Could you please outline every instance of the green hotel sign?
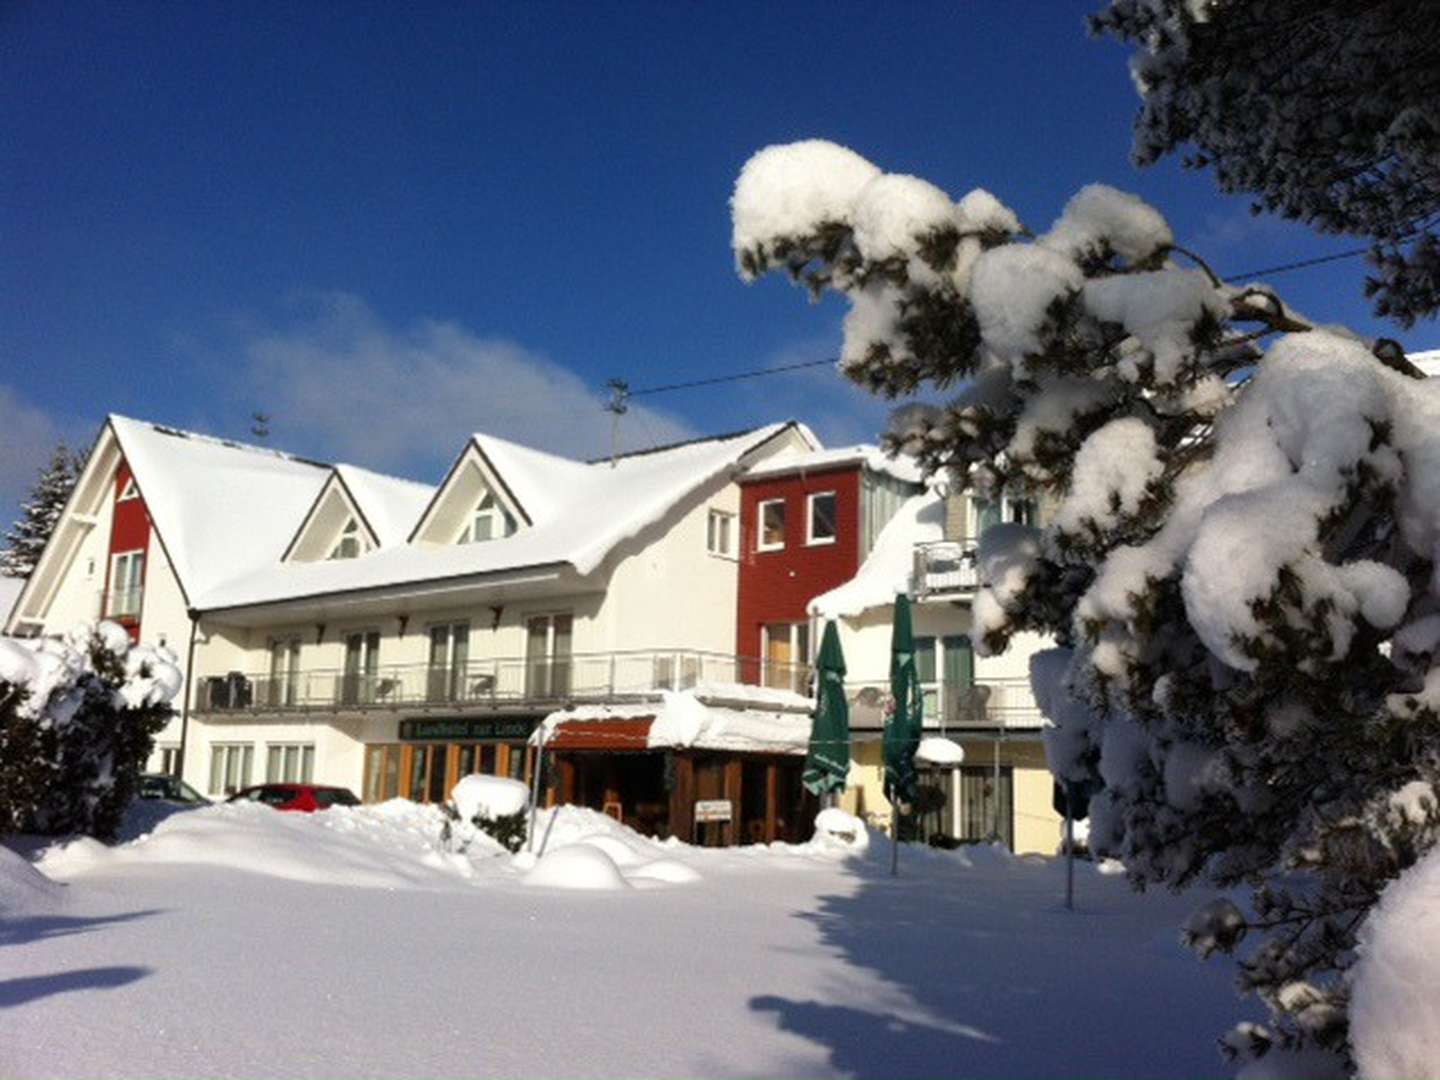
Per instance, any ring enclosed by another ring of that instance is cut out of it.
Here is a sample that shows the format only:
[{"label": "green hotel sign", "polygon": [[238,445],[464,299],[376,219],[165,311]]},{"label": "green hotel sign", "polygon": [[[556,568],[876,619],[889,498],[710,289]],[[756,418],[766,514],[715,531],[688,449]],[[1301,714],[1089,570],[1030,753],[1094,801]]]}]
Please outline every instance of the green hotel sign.
[{"label": "green hotel sign", "polygon": [[538,717],[508,717],[504,718],[446,718],[402,720],[399,725],[399,738],[406,741],[444,740],[449,741],[468,741],[494,739],[506,740],[525,739],[533,732],[538,723]]}]

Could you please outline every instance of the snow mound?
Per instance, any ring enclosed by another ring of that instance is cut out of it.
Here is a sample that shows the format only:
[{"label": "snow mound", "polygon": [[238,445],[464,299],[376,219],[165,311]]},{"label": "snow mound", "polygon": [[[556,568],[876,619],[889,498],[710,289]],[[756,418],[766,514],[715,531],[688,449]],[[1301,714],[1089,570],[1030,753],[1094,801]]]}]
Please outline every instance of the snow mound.
[{"label": "snow mound", "polygon": [[632,881],[652,881],[670,884],[688,884],[702,880],[702,875],[690,866],[675,859],[662,858],[627,871],[627,877]]},{"label": "snow mound", "polygon": [[813,844],[822,850],[842,852],[848,854],[859,854],[869,847],[869,832],[863,821],[859,818],[838,808],[832,807],[822,810],[816,817]]},{"label": "snow mound", "polygon": [[622,890],[630,887],[614,860],[600,848],[589,843],[581,843],[555,849],[544,855],[533,869],[522,879],[525,885],[575,890]]},{"label": "snow mound", "polygon": [[636,866],[645,860],[645,856],[636,851],[634,847],[615,835],[600,834],[591,836],[579,842],[605,853],[618,867]]},{"label": "snow mound", "polygon": [[8,918],[50,911],[61,902],[63,886],[51,880],[29,863],[26,859],[5,847],[0,846],[0,914]]},{"label": "snow mound", "polygon": [[528,807],[529,793],[525,784],[518,780],[503,777],[475,774],[463,778],[454,787],[451,797],[464,821],[471,821],[478,815],[490,818],[508,816],[522,812]]},{"label": "snow mound", "polygon": [[1360,958],[1355,968],[1351,1010],[1351,1038],[1360,1074],[1372,1080],[1440,1075],[1440,939],[1440,848],[1436,848],[1388,887],[1361,932]]},{"label": "snow mound", "polygon": [[287,813],[251,803],[223,804],[167,817],[145,836],[113,849],[81,840],[50,851],[40,864],[49,873],[75,874],[100,865],[133,864],[214,866],[307,883],[375,888],[433,888],[474,876],[473,858],[485,859],[503,850],[491,838],[480,836],[465,856],[446,853],[439,844],[443,818],[439,808],[394,800],[377,806],[332,809],[316,814]]}]

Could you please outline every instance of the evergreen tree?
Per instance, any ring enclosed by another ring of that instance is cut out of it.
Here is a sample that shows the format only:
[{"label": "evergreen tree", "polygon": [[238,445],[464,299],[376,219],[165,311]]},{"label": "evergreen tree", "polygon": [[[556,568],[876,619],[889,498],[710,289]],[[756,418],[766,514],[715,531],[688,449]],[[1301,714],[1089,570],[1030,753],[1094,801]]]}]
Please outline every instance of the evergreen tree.
[{"label": "evergreen tree", "polygon": [[745,279],[779,268],[816,294],[833,289],[850,300],[839,368],[853,381],[889,397],[959,388],[948,404],[912,403],[895,411],[885,445],[984,499],[1018,485],[1048,494],[1056,509],[1046,526],[995,525],[982,537],[974,633],[981,651],[998,652],[1021,629],[1050,634],[1059,645],[1032,661],[1032,686],[1054,729],[1046,734],[1051,769],[1068,781],[1104,787],[1090,802],[1092,850],[1122,859],[1134,886],[1253,885],[1252,911],[1225,902],[1198,913],[1186,937],[1201,953],[1247,944],[1242,981],[1272,1008],[1273,1026],[1236,1030],[1226,1047],[1253,1056],[1278,1043],[1348,1055],[1349,971],[1358,935],[1383,888],[1435,845],[1440,829],[1440,582],[1440,380],[1422,380],[1393,341],[1367,342],[1337,327],[1315,328],[1263,284],[1231,288],[1178,246],[1162,216],[1135,197],[1096,184],[1082,189],[1040,236],[986,191],[955,200],[920,178],[886,174],[849,150],[819,141],[767,148],[745,165],[733,198],[735,258]]},{"label": "evergreen tree", "polygon": [[27,500],[21,506],[22,515],[6,534],[6,548],[0,551],[0,574],[27,579],[33,572],[58,521],[83,467],[83,461],[71,453],[63,441],[56,448],[48,465],[43,469]]},{"label": "evergreen tree", "polygon": [[1197,151],[1182,159],[1190,167],[1211,168],[1223,191],[1255,195],[1255,208],[1305,222],[1321,231],[1369,237],[1377,273],[1366,285],[1378,314],[1392,316],[1405,326],[1440,309],[1440,33],[1440,5],[1433,0],[1380,0],[1360,5],[1334,0],[1115,0],[1091,21],[1092,30],[1139,46],[1131,68],[1143,101],[1135,123],[1134,159],[1148,165],[1188,144]]}]

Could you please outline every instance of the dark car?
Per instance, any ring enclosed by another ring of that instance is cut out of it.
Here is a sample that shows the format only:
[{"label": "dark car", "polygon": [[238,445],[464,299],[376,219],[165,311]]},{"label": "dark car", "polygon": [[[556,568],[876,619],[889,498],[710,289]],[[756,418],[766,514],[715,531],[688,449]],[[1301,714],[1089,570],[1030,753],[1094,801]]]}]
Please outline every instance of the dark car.
[{"label": "dark car", "polygon": [[188,805],[209,805],[211,800],[179,778],[167,774],[147,773],[140,776],[137,797],[142,799],[159,800]]},{"label": "dark car", "polygon": [[327,809],[332,806],[360,806],[360,801],[348,788],[300,783],[271,783],[245,788],[230,796],[227,802],[249,801],[262,803],[282,811],[312,812]]}]

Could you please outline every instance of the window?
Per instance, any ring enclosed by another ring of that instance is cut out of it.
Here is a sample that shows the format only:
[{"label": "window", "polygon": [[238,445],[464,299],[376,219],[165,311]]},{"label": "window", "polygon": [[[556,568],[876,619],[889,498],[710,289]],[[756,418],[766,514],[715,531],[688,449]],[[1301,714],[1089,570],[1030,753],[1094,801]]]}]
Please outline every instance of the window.
[{"label": "window", "polygon": [[300,669],[299,661],[302,639],[297,635],[271,640],[269,683],[264,699],[271,706],[293,706],[297,704]]},{"label": "window", "polygon": [[380,633],[374,630],[353,632],[345,635],[345,657],[340,696],[342,704],[374,703],[381,695],[382,687],[389,689],[378,677],[378,666],[380,643]]},{"label": "window", "polygon": [[266,783],[309,783],[313,780],[314,745],[296,743],[276,744],[267,744]]},{"label": "window", "polygon": [[975,523],[975,538],[981,536],[992,525],[1003,522],[1016,523],[1032,526],[1038,524],[1038,512],[1035,502],[1018,494],[1006,492],[997,500],[988,501],[976,499],[972,500]]},{"label": "window", "polygon": [[229,795],[249,785],[253,758],[254,745],[249,743],[212,744],[209,784],[209,793],[213,795]]},{"label": "window", "polygon": [[463,530],[457,542],[462,544],[488,541],[512,535],[516,530],[515,520],[498,501],[491,492],[487,491],[480,500],[471,517],[470,521]]},{"label": "window", "polygon": [[156,761],[157,765],[148,771],[171,776],[178,775],[179,757],[179,744],[156,745],[152,760]]},{"label": "window", "polygon": [[116,501],[126,501],[138,498],[139,494],[134,478],[130,476],[127,480],[122,490]]},{"label": "window", "polygon": [[109,593],[106,605],[106,614],[113,616],[139,616],[144,568],[144,553],[142,549],[118,554],[113,557]]},{"label": "window", "polygon": [[954,832],[957,839],[972,841],[998,839],[1014,850],[1013,770],[1010,766],[966,766],[959,768],[960,791],[958,800],[959,820],[955,824]]},{"label": "window", "polygon": [[792,690],[799,693],[806,693],[809,673],[809,623],[771,623],[762,625],[762,682],[765,686]]},{"label": "window", "polygon": [[735,515],[726,511],[710,509],[707,526],[707,550],[713,554],[734,558],[734,521]]},{"label": "window", "polygon": [[526,697],[546,699],[567,696],[570,691],[570,674],[573,631],[573,617],[568,612],[558,614],[533,616],[527,619],[526,676]]},{"label": "window", "polygon": [[837,497],[835,492],[810,494],[807,500],[807,543],[812,545],[834,543],[837,535],[836,521]]},{"label": "window", "polygon": [[328,556],[330,560],[351,559],[359,557],[364,552],[364,544],[359,529],[357,519],[350,517],[341,532],[340,537]]},{"label": "window", "polygon": [[[470,627],[468,621],[450,624],[441,624],[430,627],[430,645],[427,675],[427,698],[431,701],[457,700],[467,696],[468,654]],[[476,687],[478,694],[484,687]]]},{"label": "window", "polygon": [[757,551],[781,550],[785,545],[785,501],[781,499],[761,501],[758,506],[759,532],[757,539]]}]

